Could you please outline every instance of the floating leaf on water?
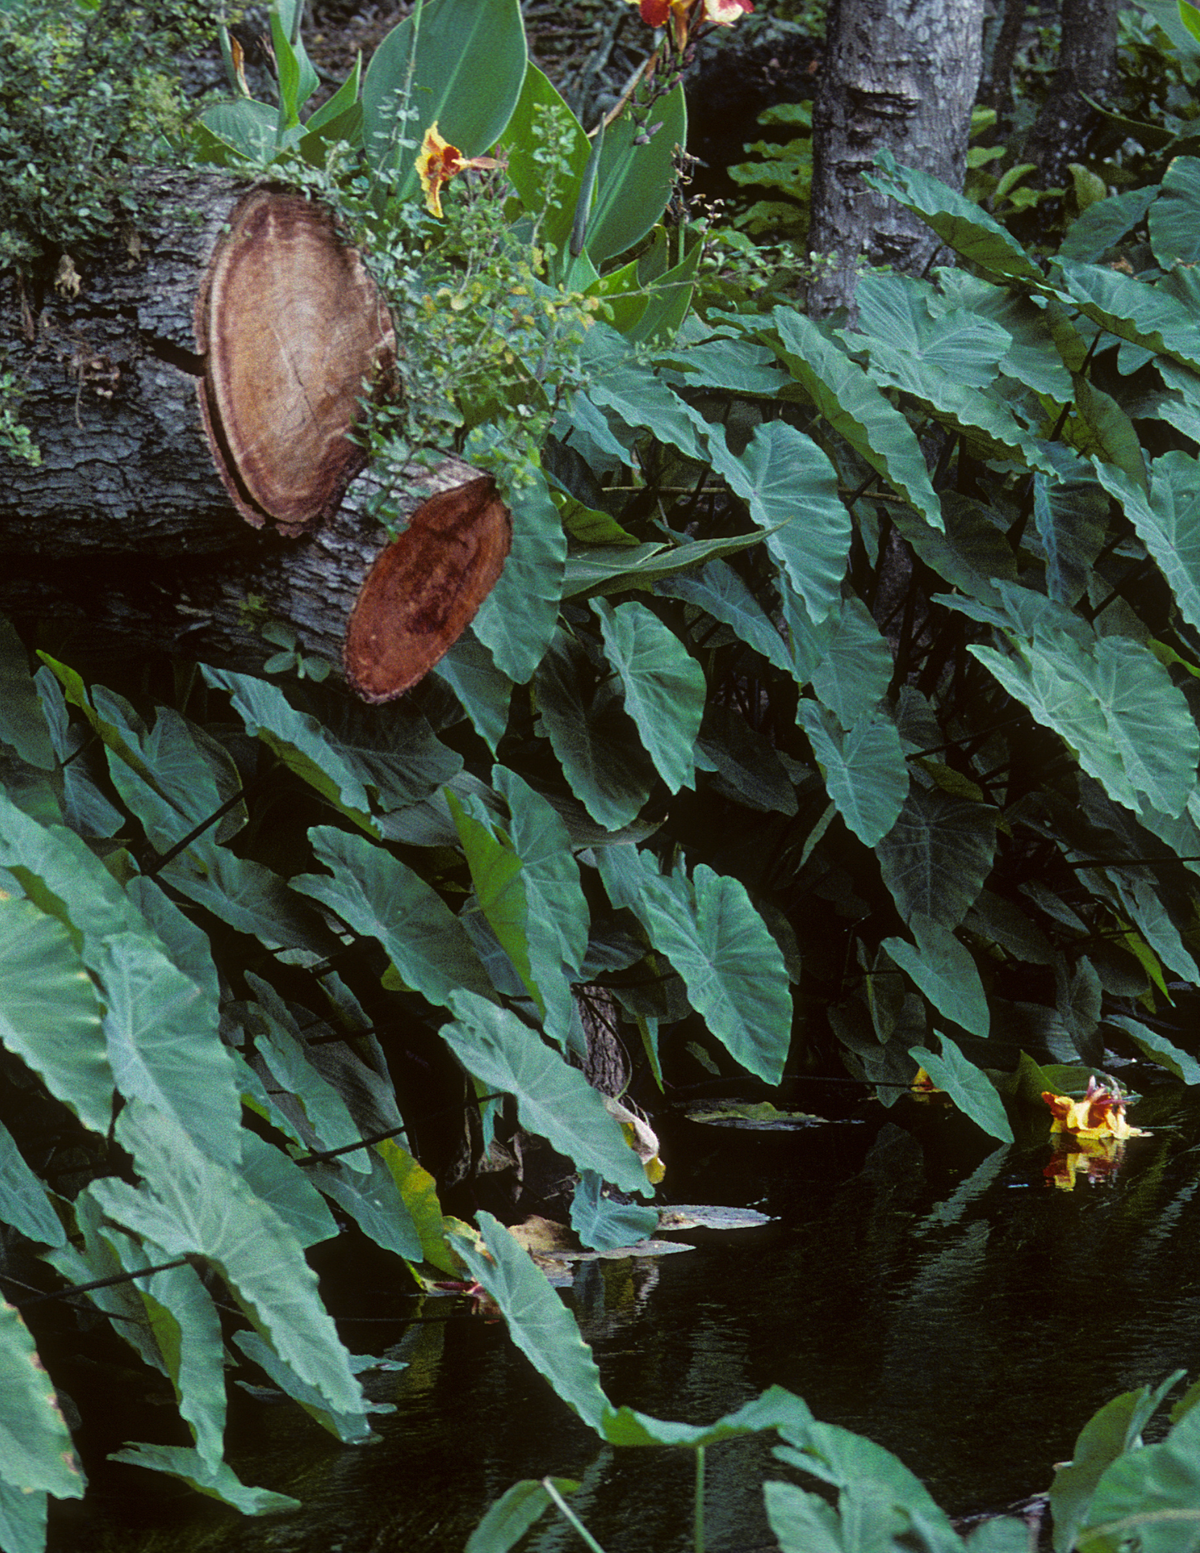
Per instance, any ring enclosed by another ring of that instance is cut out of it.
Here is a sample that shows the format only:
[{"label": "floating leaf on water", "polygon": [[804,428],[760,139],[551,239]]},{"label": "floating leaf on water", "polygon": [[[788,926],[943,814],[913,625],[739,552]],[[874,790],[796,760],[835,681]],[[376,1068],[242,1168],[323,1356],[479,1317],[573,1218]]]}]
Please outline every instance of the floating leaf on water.
[{"label": "floating leaf on water", "polygon": [[685,1231],[699,1228],[721,1230],[733,1230],[757,1227],[772,1221],[771,1217],[756,1210],[718,1205],[691,1205],[675,1205],[661,1213],[659,1227],[660,1233]]},{"label": "floating leaf on water", "polygon": [[620,1260],[626,1258],[652,1258],[695,1249],[690,1246],[653,1238],[649,1238],[624,1246],[601,1250],[569,1251],[551,1254],[543,1259],[538,1259],[545,1268],[552,1263],[579,1263],[600,1260]]},{"label": "floating leaf on water", "polygon": [[790,1131],[829,1123],[827,1118],[795,1110],[777,1108],[771,1102],[709,1101],[691,1108],[686,1113],[689,1120],[707,1124],[752,1130]]}]

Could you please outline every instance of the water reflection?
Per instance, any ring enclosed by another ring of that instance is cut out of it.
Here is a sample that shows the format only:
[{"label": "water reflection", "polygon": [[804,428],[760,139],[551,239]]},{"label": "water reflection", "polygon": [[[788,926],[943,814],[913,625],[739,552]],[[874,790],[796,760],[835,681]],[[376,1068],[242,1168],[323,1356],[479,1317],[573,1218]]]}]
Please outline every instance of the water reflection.
[{"label": "water reflection", "polygon": [[[1109,1397],[1180,1367],[1200,1372],[1200,1292],[1195,1284],[1197,1118],[1169,1092],[1141,1103],[1136,1117],[1153,1135],[1128,1141],[1087,1190],[1057,1190],[1043,1124],[1037,1142],[993,1151],[957,1118],[909,1106],[902,1128],[883,1118],[837,1132],[682,1135],[674,1140],[681,1197],[759,1205],[777,1217],[765,1230],[694,1236],[695,1250],[654,1262],[593,1263],[582,1268],[569,1295],[614,1399],[663,1416],[705,1423],[777,1382],[803,1395],[817,1416],[864,1433],[896,1452],[953,1514],[1001,1505],[1048,1485],[1052,1463],[1067,1457],[1080,1424]],[[114,1468],[103,1519],[66,1518],[53,1545],[64,1553],[218,1550],[223,1553],[365,1553],[407,1549],[459,1551],[484,1509],[516,1479],[552,1473],[581,1480],[576,1506],[609,1553],[683,1553],[690,1541],[691,1459],[684,1452],[611,1451],[570,1415],[507,1340],[504,1329],[451,1302],[428,1300],[391,1354],[408,1368],[372,1374],[370,1395],[397,1405],[368,1448],[339,1448],[291,1407],[243,1406],[235,1464],[244,1478],[304,1499],[302,1514],[254,1522],[187,1500],[147,1502],[145,1476]],[[763,1474],[787,1476],[760,1439],[711,1449],[708,1462],[710,1547],[731,1553],[771,1545],[758,1488]],[[381,1352],[398,1330],[370,1324],[347,1329],[352,1346]],[[579,1545],[565,1524],[550,1524],[533,1545],[544,1552]],[[1076,1153],[1075,1180],[1095,1156]],[[695,1150],[686,1173],[678,1157]]]}]

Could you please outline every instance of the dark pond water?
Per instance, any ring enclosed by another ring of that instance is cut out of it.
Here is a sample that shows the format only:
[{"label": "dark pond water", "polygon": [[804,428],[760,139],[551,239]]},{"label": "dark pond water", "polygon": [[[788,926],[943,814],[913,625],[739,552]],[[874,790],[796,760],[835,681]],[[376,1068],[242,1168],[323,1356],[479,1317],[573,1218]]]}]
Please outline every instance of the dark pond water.
[{"label": "dark pond water", "polygon": [[[680,1165],[667,1181],[685,1199],[755,1206],[775,1217],[761,1230],[695,1233],[693,1250],[657,1260],[593,1263],[580,1271],[568,1296],[596,1353],[610,1397],[664,1417],[706,1423],[776,1382],[801,1394],[818,1417],[866,1434],[899,1454],[952,1514],[997,1508],[1048,1486],[1053,1463],[1068,1457],[1079,1426],[1109,1397],[1180,1368],[1200,1373],[1200,1120],[1196,1106],[1165,1090],[1147,1096],[1130,1115],[1153,1135],[1128,1142],[1116,1173],[1065,1192],[1046,1177],[1047,1143],[991,1151],[970,1125],[912,1105],[801,1133],[756,1133],[686,1124],[667,1141]],[[682,1553],[690,1544],[691,1456],[662,1450],[613,1452],[579,1424],[508,1342],[504,1329],[447,1300],[415,1303],[376,1272],[353,1291],[331,1291],[350,1314],[343,1331],[351,1347],[408,1364],[369,1377],[372,1397],[396,1404],[370,1447],[340,1447],[290,1405],[239,1404],[231,1432],[242,1479],[292,1494],[306,1503],[299,1514],[245,1521],[218,1507],[119,1467],[97,1484],[96,1508],[58,1521],[53,1546],[60,1552],[380,1553],[459,1550],[482,1513],[514,1480],[554,1473],[583,1481],[573,1502],[608,1553]],[[739,1553],[772,1545],[760,1504],[762,1474],[784,1476],[761,1439],[709,1450],[707,1528],[713,1553]],[[532,1544],[546,1552],[581,1546],[559,1522]]]}]

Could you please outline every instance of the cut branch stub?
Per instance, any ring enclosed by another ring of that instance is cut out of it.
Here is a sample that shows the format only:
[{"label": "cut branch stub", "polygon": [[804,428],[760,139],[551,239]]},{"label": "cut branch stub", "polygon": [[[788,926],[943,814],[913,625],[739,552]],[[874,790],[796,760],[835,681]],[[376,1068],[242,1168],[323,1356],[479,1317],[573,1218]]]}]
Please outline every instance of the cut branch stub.
[{"label": "cut branch stub", "polygon": [[271,518],[283,533],[298,534],[317,525],[336,511],[352,478],[365,466],[365,452],[350,437],[361,399],[394,362],[395,340],[388,312],[358,253],[339,240],[329,211],[297,194],[263,188],[251,192],[234,211],[228,232],[216,248],[196,302],[195,331],[206,369],[199,388],[204,419],[217,467],[237,509],[256,527]]},{"label": "cut branch stub", "polygon": [[483,477],[428,499],[415,510],[407,530],[381,552],[367,576],[350,617],[344,649],[346,677],[359,696],[369,703],[380,703],[396,698],[419,681],[459,638],[500,576],[511,545],[511,516],[490,477]]}]

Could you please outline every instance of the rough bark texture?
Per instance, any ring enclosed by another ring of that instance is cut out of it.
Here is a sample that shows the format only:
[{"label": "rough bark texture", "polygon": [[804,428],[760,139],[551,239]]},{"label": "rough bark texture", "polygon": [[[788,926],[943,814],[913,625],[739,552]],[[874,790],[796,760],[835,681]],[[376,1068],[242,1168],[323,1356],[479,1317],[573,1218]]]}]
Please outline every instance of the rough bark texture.
[{"label": "rough bark texture", "polygon": [[995,0],[991,28],[993,39],[985,66],[979,94],[981,103],[994,108],[1002,121],[1007,122],[1012,109],[1012,72],[1027,10],[1026,0]]},{"label": "rough bark texture", "polygon": [[852,303],[856,272],[861,265],[887,264],[917,274],[937,255],[938,240],[922,222],[864,185],[860,175],[871,168],[877,151],[888,147],[900,162],[923,169],[955,187],[961,187],[971,111],[980,75],[983,0],[831,0],[828,22],[828,48],[814,111],[814,164],[810,248],[817,256],[834,256],[809,287],[809,312],[819,317]]},{"label": "rough bark texture", "polygon": [[1062,34],[1058,64],[1046,101],[1024,147],[1024,158],[1037,164],[1044,186],[1051,187],[1065,183],[1070,163],[1083,161],[1099,117],[1084,96],[1103,99],[1115,68],[1117,29],[1117,0],[1062,0]]},{"label": "rough bark texture", "polygon": [[[275,649],[260,634],[267,618],[293,627],[301,649],[339,665],[347,622],[364,578],[388,536],[363,513],[372,477],[362,475],[318,532],[295,539],[249,527],[230,500],[206,438],[197,386],[205,362],[196,350],[194,305],[213,248],[247,186],[216,175],[170,172],[156,176],[148,215],[136,237],[115,240],[109,251],[73,260],[69,281],[34,295],[6,276],[0,296],[0,340],[26,391],[19,411],[43,452],[40,468],[6,462],[0,487],[0,609],[16,617],[52,618],[75,625],[88,643],[108,638],[247,671],[258,670]],[[396,500],[407,514],[430,492],[450,489],[476,476],[470,468],[452,459]]]}]

